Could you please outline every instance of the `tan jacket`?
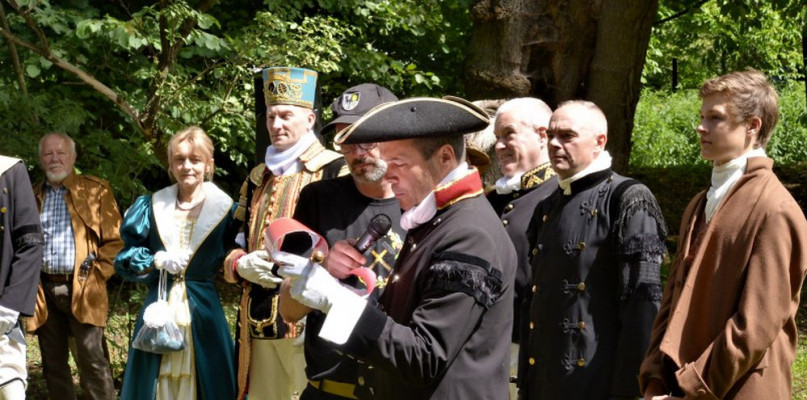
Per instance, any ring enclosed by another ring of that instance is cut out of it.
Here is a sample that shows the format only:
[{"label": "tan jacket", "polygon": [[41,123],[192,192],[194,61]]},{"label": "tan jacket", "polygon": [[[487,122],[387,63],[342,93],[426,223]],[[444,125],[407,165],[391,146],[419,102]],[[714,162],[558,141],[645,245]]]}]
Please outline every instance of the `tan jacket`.
[{"label": "tan jacket", "polygon": [[[67,189],[65,196],[68,210],[71,216],[75,242],[75,259],[74,272],[79,271],[80,265],[91,252],[95,252],[98,258],[93,262],[91,271],[86,280],[81,280],[76,272],[73,276],[72,313],[79,321],[97,326],[105,326],[109,307],[106,282],[114,273],[113,260],[123,245],[120,235],[121,216],[111,190],[107,182],[94,176],[71,173],[63,183]],[[27,331],[32,332],[39,328],[47,319],[47,310],[43,288],[41,283],[38,290],[35,315],[27,320]],[[44,199],[44,182],[33,186],[40,212]]]},{"label": "tan jacket", "polygon": [[[728,194],[710,222],[704,226],[702,239],[696,252],[689,252],[697,219],[704,218],[705,191],[698,194],[688,206],[681,223],[677,256],[664,292],[661,308],[655,321],[649,349],[640,371],[640,383],[643,393],[651,379],[657,379],[667,387],[677,383],[689,399],[791,399],[791,365],[795,358],[797,334],[795,318],[799,303],[800,291],[807,267],[807,222],[799,206],[771,170],[773,160],[762,157],[749,158],[746,172]],[[663,356],[668,357],[677,367],[676,371],[665,370]]]}]

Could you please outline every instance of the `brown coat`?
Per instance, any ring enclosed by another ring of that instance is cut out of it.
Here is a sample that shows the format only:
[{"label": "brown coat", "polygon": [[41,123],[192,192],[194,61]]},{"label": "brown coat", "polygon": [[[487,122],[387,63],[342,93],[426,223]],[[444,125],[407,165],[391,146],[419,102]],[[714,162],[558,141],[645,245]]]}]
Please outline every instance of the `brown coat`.
[{"label": "brown coat", "polygon": [[[705,225],[699,248],[691,253],[692,235],[698,219],[704,218],[705,192],[699,193],[687,207],[681,225],[677,256],[664,292],[661,308],[655,321],[650,346],[640,372],[640,382],[643,392],[651,379],[657,379],[669,389],[677,383],[688,399],[791,399],[791,365],[795,357],[797,338],[795,318],[799,303],[800,291],[807,267],[807,222],[801,209],[771,170],[773,160],[763,157],[749,158],[746,172],[728,194],[709,223]],[[677,371],[666,370],[673,364]]]},{"label": "brown coat", "polygon": [[[66,188],[65,200],[71,217],[75,243],[75,260],[74,271],[79,271],[79,267],[90,252],[95,252],[98,258],[93,262],[91,272],[86,280],[79,279],[78,274],[73,273],[72,313],[79,321],[97,326],[105,326],[109,307],[106,282],[114,273],[113,260],[123,245],[120,235],[121,216],[110,188],[107,182],[96,177],[71,173],[63,182]],[[47,320],[47,310],[43,288],[40,283],[37,295],[35,315],[27,320],[27,331],[32,332],[39,328]],[[40,213],[44,199],[44,182],[33,186]]]}]

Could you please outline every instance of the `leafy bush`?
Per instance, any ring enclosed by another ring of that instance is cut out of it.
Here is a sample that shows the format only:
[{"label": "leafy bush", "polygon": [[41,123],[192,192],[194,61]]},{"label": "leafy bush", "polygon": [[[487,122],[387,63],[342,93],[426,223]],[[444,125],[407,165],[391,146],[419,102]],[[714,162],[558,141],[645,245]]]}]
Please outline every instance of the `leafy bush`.
[{"label": "leafy bush", "polygon": [[[701,102],[695,89],[671,93],[664,91],[645,90],[637,106],[634,129],[632,136],[632,148],[630,164],[633,169],[647,167],[693,166],[707,163],[700,156],[700,147],[695,129],[698,122],[699,109]],[[768,155],[779,164],[790,164],[807,161],[807,112],[803,84],[788,84],[776,89],[780,94],[780,120],[766,149]]]},{"label": "leafy bush", "polygon": [[700,158],[700,149],[695,128],[697,123],[700,103],[696,92],[691,90],[672,93],[664,91],[655,91],[645,90],[637,106],[632,137],[632,147],[630,163],[632,167],[662,167],[688,165],[693,165],[702,162]]}]

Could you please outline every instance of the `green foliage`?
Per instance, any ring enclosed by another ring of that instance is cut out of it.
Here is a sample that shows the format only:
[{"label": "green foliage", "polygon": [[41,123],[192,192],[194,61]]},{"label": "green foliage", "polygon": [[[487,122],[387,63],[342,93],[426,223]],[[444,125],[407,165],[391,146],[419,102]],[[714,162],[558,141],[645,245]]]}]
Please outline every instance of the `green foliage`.
[{"label": "green foliage", "polygon": [[[634,129],[632,137],[632,148],[630,164],[632,168],[686,166],[706,165],[700,156],[700,147],[696,129],[701,101],[694,89],[671,93],[646,89],[637,106]],[[790,164],[807,162],[807,118],[803,84],[786,84],[776,89],[780,94],[780,119],[765,152],[779,164]]]},{"label": "green foliage", "polygon": [[[164,168],[166,143],[173,133],[189,125],[200,125],[213,137],[216,148],[217,181],[233,194],[248,170],[254,151],[254,78],[261,68],[276,65],[295,65],[319,70],[324,105],[348,87],[369,80],[386,86],[400,96],[462,94],[460,71],[470,19],[468,13],[469,0],[334,1],[324,0],[268,1],[263,5],[253,0],[222,0],[201,11],[199,1],[149,1],[89,2],[85,0],[17,1],[39,26],[53,55],[83,71],[118,95],[136,114],[127,111],[100,94],[98,90],[43,56],[17,45],[28,95],[23,95],[8,51],[0,51],[0,126],[12,139],[2,152],[22,156],[36,174],[36,141],[47,131],[63,131],[74,137],[81,148],[77,169],[109,179],[123,208],[139,193],[155,190],[168,183]],[[32,45],[44,48],[39,36],[11,6],[5,6],[11,33]]]},{"label": "green foliage", "polygon": [[678,59],[679,83],[682,88],[696,88],[709,77],[725,74],[731,71],[753,68],[763,71],[777,79],[793,79],[799,76],[802,66],[800,13],[803,7],[803,0],[782,0],[770,1],[748,0],[731,1],[727,0],[709,1],[695,9],[689,9],[694,2],[689,0],[661,0],[659,10],[659,20],[670,17],[683,10],[689,10],[685,15],[654,26],[642,81],[653,88],[669,88],[671,84],[672,60]]},{"label": "green foliage", "polygon": [[700,102],[695,91],[690,90],[671,93],[660,91],[645,90],[637,106],[632,137],[632,147],[630,163],[632,167],[664,167],[684,165],[692,165],[701,162],[699,141],[695,129],[698,119]]},{"label": "green foliage", "polygon": [[780,91],[780,118],[776,128],[766,149],[767,154],[779,164],[792,164],[807,161],[807,124],[807,105],[805,101],[805,95],[803,83],[785,85]]}]

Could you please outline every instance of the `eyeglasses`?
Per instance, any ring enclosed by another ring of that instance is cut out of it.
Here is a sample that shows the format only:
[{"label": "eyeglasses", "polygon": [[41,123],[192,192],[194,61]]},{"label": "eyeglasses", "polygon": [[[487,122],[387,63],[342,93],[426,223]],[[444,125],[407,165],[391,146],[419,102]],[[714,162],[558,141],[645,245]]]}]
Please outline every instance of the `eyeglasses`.
[{"label": "eyeglasses", "polygon": [[366,152],[374,149],[378,147],[378,143],[370,143],[350,144],[346,144],[338,145],[334,142],[334,148],[342,154],[349,154],[357,147],[362,150]]}]

